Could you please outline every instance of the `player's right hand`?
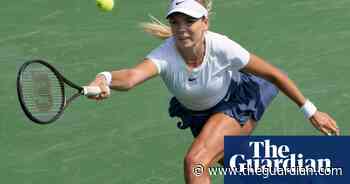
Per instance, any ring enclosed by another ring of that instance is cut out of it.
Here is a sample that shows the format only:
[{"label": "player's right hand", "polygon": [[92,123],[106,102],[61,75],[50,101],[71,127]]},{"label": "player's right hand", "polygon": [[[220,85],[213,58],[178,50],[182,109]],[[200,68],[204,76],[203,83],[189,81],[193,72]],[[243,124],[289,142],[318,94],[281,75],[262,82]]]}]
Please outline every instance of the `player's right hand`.
[{"label": "player's right hand", "polygon": [[91,96],[87,97],[90,99],[101,100],[108,98],[110,95],[110,89],[104,76],[100,75],[99,75],[97,76],[96,76],[95,80],[90,83],[89,86],[98,87],[102,90],[101,91],[100,95],[96,96]]}]

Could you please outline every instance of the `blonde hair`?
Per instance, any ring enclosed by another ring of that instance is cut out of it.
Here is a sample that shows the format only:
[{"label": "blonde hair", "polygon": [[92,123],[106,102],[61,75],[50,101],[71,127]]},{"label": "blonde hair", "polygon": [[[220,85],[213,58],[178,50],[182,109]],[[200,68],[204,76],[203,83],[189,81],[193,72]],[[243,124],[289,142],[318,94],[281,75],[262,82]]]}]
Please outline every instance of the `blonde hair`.
[{"label": "blonde hair", "polygon": [[[153,16],[151,15],[148,16],[151,18],[151,22],[144,22],[140,24],[140,25],[146,33],[148,33],[153,36],[160,39],[166,39],[172,36],[172,34],[171,30],[169,26],[164,24],[159,20]],[[212,0],[195,0],[201,3],[208,11],[210,15],[212,8]]]}]

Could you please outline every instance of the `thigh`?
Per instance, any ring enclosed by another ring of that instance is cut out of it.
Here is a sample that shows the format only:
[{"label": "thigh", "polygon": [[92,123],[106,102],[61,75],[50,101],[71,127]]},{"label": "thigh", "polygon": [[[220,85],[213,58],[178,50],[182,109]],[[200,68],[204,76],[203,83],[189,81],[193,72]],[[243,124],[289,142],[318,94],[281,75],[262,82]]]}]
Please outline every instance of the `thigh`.
[{"label": "thigh", "polygon": [[197,138],[193,142],[187,154],[203,162],[202,164],[210,165],[218,161],[223,156],[224,148],[224,136],[247,135],[251,134],[255,127],[255,121],[251,119],[247,121],[243,127],[234,119],[228,116],[223,113],[217,113],[212,115],[205,124],[203,128]]}]

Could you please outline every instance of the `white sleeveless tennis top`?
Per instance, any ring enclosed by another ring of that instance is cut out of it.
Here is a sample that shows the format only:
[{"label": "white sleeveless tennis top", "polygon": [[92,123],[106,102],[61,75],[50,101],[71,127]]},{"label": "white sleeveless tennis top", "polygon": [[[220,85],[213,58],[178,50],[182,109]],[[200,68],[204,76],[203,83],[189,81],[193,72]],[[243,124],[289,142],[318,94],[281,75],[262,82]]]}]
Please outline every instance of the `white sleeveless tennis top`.
[{"label": "white sleeveless tennis top", "polygon": [[175,46],[175,40],[173,36],[164,41],[160,46],[149,53],[145,58],[149,59],[157,66],[159,74],[170,92],[177,98],[179,102],[189,109],[197,111],[209,109],[217,104],[224,98],[226,94],[232,79],[236,81],[240,80],[238,71],[242,68],[249,62],[250,56],[249,52],[243,48],[237,43],[223,35],[208,31],[205,36],[206,47],[204,59],[203,63],[199,66],[195,68],[190,72],[182,57],[178,52]]}]

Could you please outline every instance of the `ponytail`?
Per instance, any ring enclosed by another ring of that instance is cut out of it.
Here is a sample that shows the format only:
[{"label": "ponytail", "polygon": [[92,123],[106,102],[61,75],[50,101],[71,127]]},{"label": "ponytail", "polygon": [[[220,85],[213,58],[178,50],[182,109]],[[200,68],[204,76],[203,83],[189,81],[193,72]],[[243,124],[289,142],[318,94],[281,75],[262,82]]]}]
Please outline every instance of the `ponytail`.
[{"label": "ponytail", "polygon": [[[144,22],[140,24],[141,28],[147,33],[155,37],[163,40],[168,38],[172,36],[172,33],[170,27],[164,24],[159,20],[153,16],[151,15],[149,15],[151,19],[151,22]],[[209,14],[211,13],[212,7],[212,0],[196,0],[200,3],[208,10]]]},{"label": "ponytail", "polygon": [[151,18],[151,22],[144,22],[139,25],[143,28],[144,32],[148,33],[151,35],[155,37],[163,40],[168,38],[172,36],[172,33],[170,27],[164,24],[159,20],[153,16],[151,15],[148,16]]}]

